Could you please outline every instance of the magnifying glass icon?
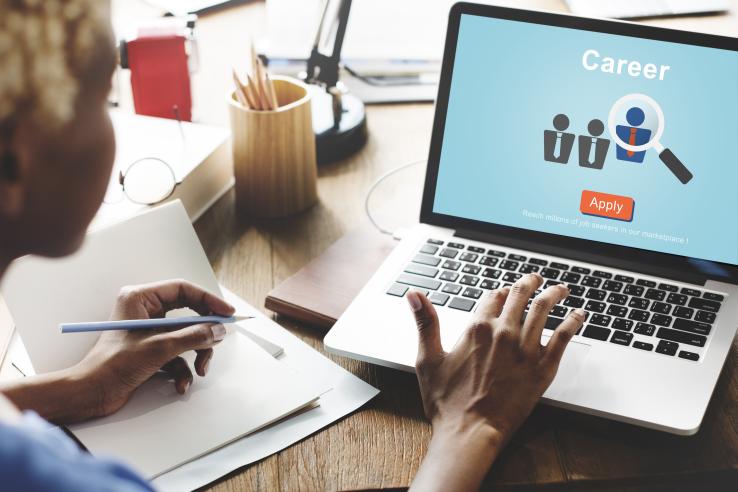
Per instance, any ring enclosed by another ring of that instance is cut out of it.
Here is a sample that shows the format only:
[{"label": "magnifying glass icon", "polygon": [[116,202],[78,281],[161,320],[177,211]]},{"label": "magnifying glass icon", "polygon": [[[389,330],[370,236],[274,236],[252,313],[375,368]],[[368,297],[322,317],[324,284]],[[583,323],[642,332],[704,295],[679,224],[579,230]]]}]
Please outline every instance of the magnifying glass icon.
[{"label": "magnifying glass icon", "polygon": [[[659,104],[649,96],[642,94],[635,93],[626,95],[617,100],[611,109],[608,118],[608,130],[618,146],[629,152],[643,152],[652,148],[657,151],[661,160],[666,166],[677,178],[681,183],[686,184],[693,178],[693,174],[687,168],[674,154],[670,149],[664,147],[660,142],[664,131],[665,120],[663,112]],[[630,108],[636,106],[642,109],[644,105],[650,107],[656,117],[657,125],[653,135],[646,143],[639,145],[631,145],[625,141],[618,135],[616,125],[618,116],[626,105]]]}]

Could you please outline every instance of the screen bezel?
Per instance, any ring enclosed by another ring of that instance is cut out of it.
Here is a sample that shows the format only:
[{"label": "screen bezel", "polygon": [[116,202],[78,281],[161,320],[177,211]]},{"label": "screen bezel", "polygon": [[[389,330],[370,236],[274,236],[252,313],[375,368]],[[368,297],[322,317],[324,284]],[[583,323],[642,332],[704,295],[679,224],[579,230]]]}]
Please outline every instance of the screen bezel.
[{"label": "screen bezel", "polygon": [[490,238],[518,246],[535,245],[537,250],[545,252],[550,249],[559,254],[566,251],[570,257],[591,257],[594,250],[598,258],[615,260],[613,266],[621,265],[618,259],[627,259],[631,270],[640,266],[643,272],[674,272],[674,277],[685,277],[693,279],[710,279],[738,283],[738,266],[729,264],[590,240],[496,224],[442,214],[433,211],[437,181],[461,16],[465,14],[477,16],[626,36],[734,51],[738,51],[738,39],[734,38],[661,28],[626,22],[584,18],[569,15],[460,2],[453,5],[450,11],[429,153],[420,217],[422,223],[453,229],[479,239]]}]

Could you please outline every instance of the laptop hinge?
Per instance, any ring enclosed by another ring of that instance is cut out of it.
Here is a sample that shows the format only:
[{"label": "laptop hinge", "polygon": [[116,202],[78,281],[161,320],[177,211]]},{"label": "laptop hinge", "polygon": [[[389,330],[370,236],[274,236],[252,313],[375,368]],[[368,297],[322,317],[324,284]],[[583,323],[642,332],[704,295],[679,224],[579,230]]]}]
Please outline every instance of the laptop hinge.
[{"label": "laptop hinge", "polygon": [[634,258],[606,256],[590,252],[529,241],[491,234],[487,234],[474,231],[457,230],[454,235],[458,237],[478,241],[551,255],[600,265],[673,280],[681,282],[699,285],[704,285],[708,279],[706,275],[693,271],[679,271],[661,266],[638,261]]}]

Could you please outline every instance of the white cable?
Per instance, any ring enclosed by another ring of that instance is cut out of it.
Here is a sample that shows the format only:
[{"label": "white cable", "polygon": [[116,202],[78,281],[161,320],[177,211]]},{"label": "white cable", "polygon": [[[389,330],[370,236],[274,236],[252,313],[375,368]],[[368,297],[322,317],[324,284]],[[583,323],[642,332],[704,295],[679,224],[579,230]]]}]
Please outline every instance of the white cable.
[{"label": "white cable", "polygon": [[371,223],[380,233],[392,236],[395,236],[394,232],[381,227],[372,216],[369,207],[369,202],[373,193],[379,184],[380,184],[387,178],[404,169],[426,162],[426,159],[422,159],[403,164],[395,168],[388,171],[375,180],[367,192],[364,205],[365,212],[367,217]]}]

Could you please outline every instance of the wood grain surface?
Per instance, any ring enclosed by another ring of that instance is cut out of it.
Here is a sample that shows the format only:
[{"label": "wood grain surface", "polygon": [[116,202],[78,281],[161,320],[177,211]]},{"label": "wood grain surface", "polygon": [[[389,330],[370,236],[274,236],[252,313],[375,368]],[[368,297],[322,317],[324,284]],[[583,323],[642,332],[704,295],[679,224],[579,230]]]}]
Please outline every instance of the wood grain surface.
[{"label": "wood grain surface", "polygon": [[[738,489],[734,484],[738,465],[738,358],[734,347],[720,379],[701,432],[691,438],[678,437],[543,406],[537,408],[492,469],[484,488],[499,490],[603,490],[642,491]],[[429,104],[368,106],[369,141],[364,149],[354,157],[318,168],[318,204],[299,215],[281,220],[249,220],[236,215],[233,192],[228,194],[197,222],[196,229],[221,282],[256,306],[263,306],[267,292],[312,260],[348,231],[368,224],[363,212],[364,195],[375,178],[395,166],[426,157],[434,108]],[[423,417],[417,385],[412,375],[327,355],[354,374],[381,389],[381,394],[364,408],[278,454],[237,471],[211,485],[214,491],[261,490],[351,490],[408,487],[426,450],[431,429]],[[228,126],[228,112],[223,96],[231,87],[231,67],[246,69],[250,39],[263,35],[266,23],[264,4],[258,1],[200,17],[197,34],[200,45],[201,67],[193,82],[196,117],[201,121]],[[735,36],[738,32],[738,19],[733,14],[725,16],[684,18],[649,21],[653,24]],[[277,318],[282,325],[321,352],[325,330]],[[151,10],[140,1],[119,0],[113,2],[116,22],[120,24]],[[555,10],[565,9],[561,0],[522,0],[501,2],[508,5]],[[392,202],[399,209],[418,207],[401,193]],[[738,11],[738,0],[734,0],[733,12]]]}]

